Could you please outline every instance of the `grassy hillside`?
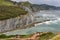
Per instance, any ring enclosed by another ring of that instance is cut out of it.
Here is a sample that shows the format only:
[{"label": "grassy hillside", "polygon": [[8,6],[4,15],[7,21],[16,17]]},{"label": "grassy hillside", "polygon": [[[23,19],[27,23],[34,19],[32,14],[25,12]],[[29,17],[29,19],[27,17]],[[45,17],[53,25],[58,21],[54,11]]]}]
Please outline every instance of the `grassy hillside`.
[{"label": "grassy hillside", "polygon": [[[38,38],[38,40],[48,40],[52,38],[54,38],[55,34],[51,32],[50,32],[37,36]],[[9,38],[16,37],[16,35],[7,35],[1,34],[0,37],[0,39],[4,39],[4,38],[8,39]],[[24,38],[22,39],[27,38],[31,38],[32,34],[28,35],[20,35],[20,38]],[[60,36],[59,37],[60,39]]]},{"label": "grassy hillside", "polygon": [[60,40],[60,35],[55,35],[57,36],[55,36],[50,40]]},{"label": "grassy hillside", "polygon": [[18,7],[10,6],[0,6],[0,20],[8,19],[11,18],[15,17],[26,14],[27,12]]},{"label": "grassy hillside", "polygon": [[22,15],[27,14],[27,12],[21,8],[16,6],[13,6],[13,3],[3,0],[0,0],[0,20],[3,20],[16,17]]},{"label": "grassy hillside", "polygon": [[48,40],[55,36],[56,35],[50,32],[39,36],[39,40]]},{"label": "grassy hillside", "polygon": [[12,3],[4,0],[0,0],[0,5],[4,5],[11,6],[14,4]]}]

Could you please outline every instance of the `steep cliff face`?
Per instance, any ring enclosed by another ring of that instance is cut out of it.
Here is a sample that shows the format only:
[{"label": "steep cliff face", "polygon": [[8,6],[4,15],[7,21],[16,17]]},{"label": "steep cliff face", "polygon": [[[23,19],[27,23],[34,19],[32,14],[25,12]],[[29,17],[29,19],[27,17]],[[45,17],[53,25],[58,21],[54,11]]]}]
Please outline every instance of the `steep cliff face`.
[{"label": "steep cliff face", "polygon": [[23,15],[25,16],[21,15],[20,17],[13,18],[1,21],[0,22],[0,32],[5,32],[19,28],[21,29],[26,27],[23,26],[30,24],[28,23],[32,23],[31,16],[27,15]]},{"label": "steep cliff face", "polygon": [[[14,5],[14,4],[12,5],[12,3],[4,0],[0,0],[1,3],[0,3],[1,5],[0,5],[0,34],[1,32],[7,32],[7,31],[10,31],[19,28],[22,29],[22,28],[25,28],[25,25],[27,25],[32,22],[31,15],[28,14],[28,12],[26,11],[25,10],[27,10],[27,8],[23,7],[22,8],[20,6],[19,7]],[[2,4],[3,2],[4,4]],[[5,4],[5,3],[7,3]],[[8,3],[10,3],[8,4]],[[26,9],[24,10],[24,9]],[[6,4],[7,4],[7,5]],[[10,4],[10,5],[9,5]],[[23,8],[24,8],[24,9]]]},{"label": "steep cliff face", "polygon": [[[33,19],[33,14],[32,14],[32,11],[28,7],[22,6],[21,8],[23,8],[25,11],[22,11],[23,13],[21,13],[21,11],[19,11],[19,14],[18,14],[18,12],[16,12],[18,10],[14,11],[14,10],[12,10],[13,13],[10,13],[11,11],[8,11],[6,10],[6,12],[10,12],[6,14],[6,16],[3,14],[2,15],[4,15],[4,16],[0,17],[0,19],[3,19],[3,20],[0,20],[0,32],[7,32],[7,31],[11,31],[12,30],[18,29],[19,27],[20,29],[28,28],[25,26],[33,22],[34,19]],[[13,16],[17,15],[16,17],[11,17],[12,14],[15,14]],[[25,14],[25,11],[28,11],[28,13]],[[10,13],[11,15],[7,15],[8,14]],[[10,16],[10,18],[7,18],[8,17]],[[20,8],[19,10],[21,10]],[[9,8],[8,8],[9,9]],[[2,11],[3,12],[3,11]],[[13,11],[14,11],[14,12]],[[18,14],[18,15],[17,14]],[[21,15],[20,14],[21,14]],[[20,16],[19,15],[20,15]],[[6,17],[7,16],[7,17]],[[6,18],[5,18],[6,17]],[[5,18],[5,19],[4,18]],[[7,19],[6,18],[7,18]]]}]

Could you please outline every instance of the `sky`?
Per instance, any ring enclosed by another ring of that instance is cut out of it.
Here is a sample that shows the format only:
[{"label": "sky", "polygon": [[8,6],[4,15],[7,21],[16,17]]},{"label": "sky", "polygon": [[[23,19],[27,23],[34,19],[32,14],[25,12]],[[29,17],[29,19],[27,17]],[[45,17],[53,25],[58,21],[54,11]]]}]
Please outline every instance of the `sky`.
[{"label": "sky", "polygon": [[14,1],[18,1],[16,2],[23,1],[28,1],[34,4],[45,4],[57,6],[60,6],[60,0],[12,0]]}]

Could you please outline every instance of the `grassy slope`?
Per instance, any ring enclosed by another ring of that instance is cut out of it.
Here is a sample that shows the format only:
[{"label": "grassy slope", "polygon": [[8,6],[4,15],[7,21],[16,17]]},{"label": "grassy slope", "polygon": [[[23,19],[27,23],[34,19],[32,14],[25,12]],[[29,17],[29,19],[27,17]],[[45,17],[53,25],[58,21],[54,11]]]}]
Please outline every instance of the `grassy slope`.
[{"label": "grassy slope", "polygon": [[40,37],[39,40],[48,40],[55,36],[56,35],[52,33],[51,32],[38,36]]},{"label": "grassy slope", "polygon": [[10,2],[7,2],[3,0],[0,0],[0,20],[3,20],[15,17],[26,14],[27,12],[19,7],[13,6],[14,5]]},{"label": "grassy slope", "polygon": [[5,5],[10,6],[14,5],[10,2],[8,2],[4,0],[0,0],[0,5]]},{"label": "grassy slope", "polygon": [[[40,35],[38,40],[48,40],[54,37],[55,35],[56,34],[50,32],[45,34]],[[9,38],[16,37],[16,35],[12,35],[6,36],[8,35],[1,34],[0,37],[0,39]],[[20,35],[20,38],[27,38],[32,36],[32,34],[28,35]],[[60,37],[60,36],[59,35],[59,37]]]},{"label": "grassy slope", "polygon": [[50,40],[60,40],[60,34],[55,36]]},{"label": "grassy slope", "polygon": [[0,20],[2,20],[15,17],[26,14],[28,12],[26,12],[20,8],[19,7],[9,6],[0,6]]}]

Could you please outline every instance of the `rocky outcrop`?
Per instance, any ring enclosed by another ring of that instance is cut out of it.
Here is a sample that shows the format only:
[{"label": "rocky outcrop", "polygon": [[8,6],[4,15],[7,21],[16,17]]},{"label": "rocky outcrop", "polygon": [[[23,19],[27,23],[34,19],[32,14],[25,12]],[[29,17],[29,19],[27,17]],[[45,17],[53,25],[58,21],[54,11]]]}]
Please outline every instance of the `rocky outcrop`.
[{"label": "rocky outcrop", "polygon": [[[0,12],[0,18],[1,20],[0,20],[0,34],[1,32],[7,32],[7,31],[10,31],[18,28],[22,29],[22,28],[26,28],[26,25],[30,24],[31,23],[33,22],[34,19],[33,18],[32,12],[29,7],[26,6],[29,6],[30,3],[28,5],[16,5],[16,3],[14,1],[13,6],[12,3],[10,2],[10,0],[9,1],[6,0],[7,2],[5,2],[5,0],[2,1],[2,0],[1,0],[1,3],[3,5],[2,3],[6,3],[6,4],[4,4],[4,6],[0,6],[0,10],[2,11]],[[27,3],[24,3],[24,4],[27,4]],[[8,2],[10,3],[8,4]],[[9,5],[11,3],[11,5]],[[7,5],[6,5],[7,4]]]},{"label": "rocky outcrop", "polygon": [[22,15],[19,17],[18,15],[18,17],[5,20],[0,21],[0,32],[5,32],[19,28],[21,28],[21,29],[25,27],[23,26],[30,24],[28,23],[32,23],[32,21],[31,16],[27,15]]}]

